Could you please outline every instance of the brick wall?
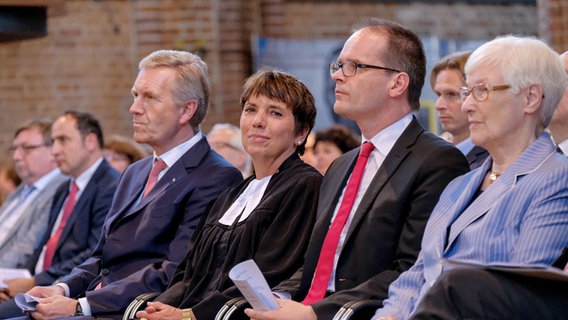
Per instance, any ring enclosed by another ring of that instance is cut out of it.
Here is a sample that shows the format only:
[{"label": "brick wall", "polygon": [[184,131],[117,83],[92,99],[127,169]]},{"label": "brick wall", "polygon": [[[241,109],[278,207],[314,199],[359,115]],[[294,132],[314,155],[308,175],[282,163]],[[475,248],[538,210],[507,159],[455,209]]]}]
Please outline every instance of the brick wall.
[{"label": "brick wall", "polygon": [[564,0],[538,0],[539,35],[541,36],[549,42],[553,48],[560,52],[568,51],[568,2]]},{"label": "brick wall", "polygon": [[[396,20],[423,34],[431,33],[445,38],[466,39],[485,38],[504,33],[547,33],[555,46],[566,48],[566,5],[563,0],[540,0],[538,9],[530,6],[444,5],[411,4],[407,5],[372,3],[321,3],[273,0],[66,0],[65,14],[50,17],[48,23],[48,36],[42,39],[0,44],[0,107],[4,113],[0,120],[0,150],[5,150],[18,123],[31,117],[46,116],[55,117],[67,109],[89,110],[101,119],[105,132],[131,135],[129,108],[131,102],[130,89],[137,72],[138,60],[156,49],[181,49],[200,53],[209,66],[213,87],[210,112],[204,124],[205,132],[216,122],[238,123],[240,108],[238,99],[243,81],[252,70],[251,37],[260,36],[306,39],[347,37],[353,22],[363,16],[372,15]],[[550,28],[542,22],[550,20]]]}]

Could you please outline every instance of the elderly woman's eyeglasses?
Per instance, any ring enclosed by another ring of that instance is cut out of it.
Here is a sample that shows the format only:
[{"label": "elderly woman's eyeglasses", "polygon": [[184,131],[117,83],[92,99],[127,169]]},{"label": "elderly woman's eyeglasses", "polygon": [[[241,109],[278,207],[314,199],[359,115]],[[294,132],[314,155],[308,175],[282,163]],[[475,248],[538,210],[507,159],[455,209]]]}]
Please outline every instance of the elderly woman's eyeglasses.
[{"label": "elderly woman's eyeglasses", "polygon": [[476,102],[482,102],[487,100],[489,96],[489,91],[497,91],[509,89],[512,87],[509,85],[505,85],[489,86],[483,83],[474,85],[472,88],[464,87],[460,87],[460,98],[463,103],[471,94]]},{"label": "elderly woman's eyeglasses", "polygon": [[338,63],[331,63],[329,69],[331,76],[340,69],[345,77],[349,77],[354,76],[357,72],[358,68],[368,68],[382,70],[399,73],[400,71],[395,69],[378,66],[358,63],[351,61],[346,61],[342,64]]}]

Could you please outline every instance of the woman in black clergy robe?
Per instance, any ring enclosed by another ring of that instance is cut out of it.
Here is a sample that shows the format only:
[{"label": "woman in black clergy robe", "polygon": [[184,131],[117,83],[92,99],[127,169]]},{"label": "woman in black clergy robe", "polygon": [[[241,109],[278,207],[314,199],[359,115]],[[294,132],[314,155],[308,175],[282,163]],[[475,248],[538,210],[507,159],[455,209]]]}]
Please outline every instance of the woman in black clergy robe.
[{"label": "woman in black clergy robe", "polygon": [[253,160],[254,174],[240,184],[222,193],[207,211],[192,242],[190,253],[180,265],[168,289],[144,310],[137,313],[137,318],[150,320],[213,319],[218,310],[229,300],[241,295],[228,276],[230,269],[240,262],[250,259],[254,259],[271,287],[288,278],[303,264],[303,259],[315,219],[318,194],[322,176],[313,168],[298,158],[303,152],[306,138],[314,124],[316,112],[314,98],[305,85],[294,77],[279,71],[263,69],[249,78],[244,86],[240,101],[242,108],[240,123],[244,148]]}]

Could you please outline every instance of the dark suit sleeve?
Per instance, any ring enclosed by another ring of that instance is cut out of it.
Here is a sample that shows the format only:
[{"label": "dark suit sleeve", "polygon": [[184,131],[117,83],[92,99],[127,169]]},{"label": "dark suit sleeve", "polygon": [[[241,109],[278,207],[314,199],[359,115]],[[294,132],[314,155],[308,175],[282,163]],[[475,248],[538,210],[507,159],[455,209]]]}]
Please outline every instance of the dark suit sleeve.
[{"label": "dark suit sleeve", "polygon": [[[184,281],[184,276],[188,269],[188,264],[191,258],[192,251],[191,248],[193,248],[198,235],[206,222],[208,216],[215,201],[211,201],[201,218],[199,223],[192,236],[187,254],[177,267],[174,275],[168,287],[156,300],[172,306],[179,306],[181,303],[186,289]],[[227,196],[228,189],[220,194],[219,199]]]},{"label": "dark suit sleeve", "polygon": [[429,319],[451,320],[456,319],[558,319],[566,317],[568,313],[568,297],[567,282],[543,278],[500,271],[488,270],[476,268],[458,268],[442,273],[436,282],[426,293],[410,319],[412,320]]},{"label": "dark suit sleeve", "polygon": [[96,189],[88,194],[81,195],[89,198],[88,209],[84,212],[78,212],[78,214],[88,215],[88,230],[82,230],[87,238],[87,246],[83,247],[80,252],[73,252],[73,256],[67,256],[63,252],[64,259],[53,265],[48,269],[34,276],[37,285],[49,285],[62,276],[67,274],[76,266],[82,263],[90,257],[100,238],[103,223],[112,203],[112,199],[116,189],[118,174],[109,167],[104,178],[97,182]]},{"label": "dark suit sleeve", "polygon": [[[460,151],[450,145],[436,150],[429,150],[429,156],[425,158],[414,181],[405,181],[405,183],[413,183],[412,192],[408,198],[409,208],[398,243],[394,259],[391,267],[377,274],[368,280],[350,289],[337,291],[323,300],[312,305],[319,319],[331,318],[343,304],[350,301],[364,299],[384,300],[388,295],[388,286],[403,272],[413,265],[420,250],[422,237],[427,221],[441,194],[448,183],[455,178],[469,171],[469,167],[465,158]],[[363,247],[366,243],[356,244]],[[425,152],[425,150],[416,150]]]}]

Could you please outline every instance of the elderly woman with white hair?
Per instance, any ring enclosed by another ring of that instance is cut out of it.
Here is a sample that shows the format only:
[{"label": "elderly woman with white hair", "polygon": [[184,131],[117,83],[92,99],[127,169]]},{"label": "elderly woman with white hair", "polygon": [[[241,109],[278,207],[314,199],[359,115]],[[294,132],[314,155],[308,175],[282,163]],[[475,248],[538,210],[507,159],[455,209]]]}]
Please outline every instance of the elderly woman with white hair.
[{"label": "elderly woman with white hair", "polygon": [[559,153],[545,129],[567,85],[567,76],[558,55],[541,41],[530,37],[504,36],[486,43],[472,53],[465,67],[467,87],[462,88],[463,111],[467,113],[473,142],[489,151],[490,157],[478,168],[452,181],[444,191],[428,222],[422,242],[422,249],[414,266],[402,274],[389,288],[389,296],[372,319],[409,319],[422,297],[442,274],[457,264],[450,261],[482,265],[500,264],[517,265],[550,265],[568,243],[568,159]]}]

